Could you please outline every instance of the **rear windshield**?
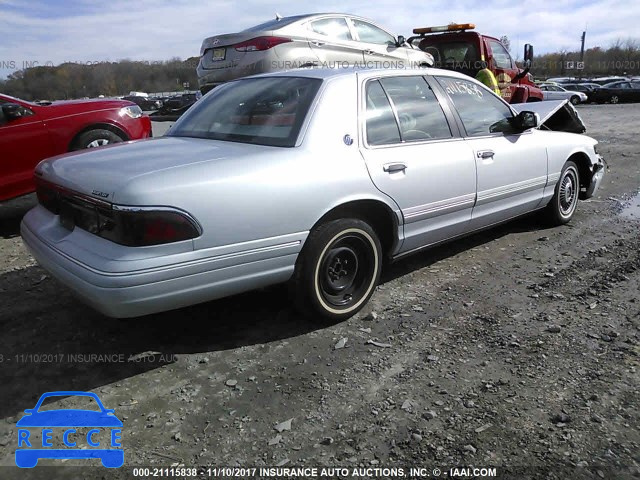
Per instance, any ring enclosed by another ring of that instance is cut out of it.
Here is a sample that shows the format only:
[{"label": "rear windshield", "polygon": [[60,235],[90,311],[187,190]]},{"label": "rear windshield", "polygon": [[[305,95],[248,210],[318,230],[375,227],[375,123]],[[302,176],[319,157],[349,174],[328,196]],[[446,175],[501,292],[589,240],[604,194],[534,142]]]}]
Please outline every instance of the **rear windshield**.
[{"label": "rear windshield", "polygon": [[279,19],[274,19],[258,25],[242,30],[245,32],[253,32],[275,30],[291,24],[308,16],[309,15],[301,15],[297,16],[286,17]]},{"label": "rear windshield", "polygon": [[171,136],[204,138],[272,146],[291,147],[295,145],[300,130],[310,106],[318,91],[323,80],[299,77],[271,77],[266,78],[242,79],[222,86],[200,100],[174,125],[169,134]]}]

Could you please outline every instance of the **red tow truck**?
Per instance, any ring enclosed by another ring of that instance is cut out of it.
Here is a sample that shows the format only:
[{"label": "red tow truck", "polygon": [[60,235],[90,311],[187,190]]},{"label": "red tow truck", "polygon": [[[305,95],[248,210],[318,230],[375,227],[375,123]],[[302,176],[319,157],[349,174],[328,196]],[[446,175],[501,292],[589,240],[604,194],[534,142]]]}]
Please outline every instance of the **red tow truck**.
[{"label": "red tow truck", "polygon": [[410,37],[407,42],[434,56],[434,67],[458,71],[478,79],[492,88],[490,78],[492,73],[502,98],[510,103],[520,103],[542,101],[543,93],[534,83],[529,71],[533,57],[533,46],[526,44],[524,50],[525,69],[519,68],[503,44],[496,38],[473,31],[476,25],[468,23],[420,28],[413,29],[414,36]]}]

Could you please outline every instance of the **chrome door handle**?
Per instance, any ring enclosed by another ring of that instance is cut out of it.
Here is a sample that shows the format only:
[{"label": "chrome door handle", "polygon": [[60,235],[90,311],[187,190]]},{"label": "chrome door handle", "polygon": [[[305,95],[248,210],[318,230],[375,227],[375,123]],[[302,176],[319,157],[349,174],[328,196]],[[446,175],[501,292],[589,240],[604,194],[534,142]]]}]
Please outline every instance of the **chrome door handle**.
[{"label": "chrome door handle", "polygon": [[390,163],[392,164],[387,164],[383,165],[383,171],[390,173],[394,173],[400,171],[404,171],[407,167],[408,166],[402,163]]},{"label": "chrome door handle", "polygon": [[325,43],[323,42],[315,41],[311,41],[311,43],[313,46],[320,47],[325,45]]},{"label": "chrome door handle", "polygon": [[368,55],[375,55],[373,54],[377,53],[372,50],[365,50],[364,53]]},{"label": "chrome door handle", "polygon": [[487,150],[483,151],[478,151],[477,153],[477,157],[480,158],[484,159],[489,158],[493,158],[495,153],[491,150]]}]

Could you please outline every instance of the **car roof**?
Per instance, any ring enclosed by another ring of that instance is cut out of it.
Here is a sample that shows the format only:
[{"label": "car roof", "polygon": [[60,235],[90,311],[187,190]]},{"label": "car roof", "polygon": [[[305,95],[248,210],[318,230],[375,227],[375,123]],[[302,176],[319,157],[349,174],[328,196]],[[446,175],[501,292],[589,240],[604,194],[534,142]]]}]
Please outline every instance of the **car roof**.
[{"label": "car roof", "polygon": [[[323,80],[340,77],[357,76],[364,78],[391,75],[418,75],[422,76],[441,75],[458,78],[466,80],[474,79],[461,73],[449,70],[428,67],[424,68],[367,68],[349,67],[347,68],[305,68],[276,72],[267,73],[243,78],[284,77],[301,77],[321,79]],[[243,77],[237,80],[242,81]]]},{"label": "car roof", "polygon": [[274,30],[290,25],[297,22],[302,22],[312,20],[316,18],[321,18],[329,16],[337,16],[353,18],[377,25],[379,25],[374,20],[356,15],[347,13],[331,12],[327,12],[323,13],[314,13],[277,18],[249,27],[241,31],[246,32],[250,32]]}]

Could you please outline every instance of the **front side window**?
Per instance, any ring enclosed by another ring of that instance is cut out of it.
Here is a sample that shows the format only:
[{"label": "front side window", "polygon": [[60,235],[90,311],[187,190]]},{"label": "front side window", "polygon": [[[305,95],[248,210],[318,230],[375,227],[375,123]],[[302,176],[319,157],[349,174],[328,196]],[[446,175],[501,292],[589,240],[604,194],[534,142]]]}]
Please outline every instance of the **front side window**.
[{"label": "front side window", "polygon": [[381,79],[380,82],[395,108],[400,129],[401,139],[404,142],[436,139],[451,138],[452,134],[444,113],[436,97],[423,77],[419,76],[411,76],[409,77],[392,77]]},{"label": "front side window", "polygon": [[219,87],[210,95],[196,102],[173,127],[168,135],[179,137],[193,137],[264,145],[290,147],[294,146],[309,108],[321,85],[322,80],[302,77],[273,77],[267,78],[241,79]]},{"label": "front side window", "polygon": [[395,38],[391,35],[383,30],[369,23],[354,19],[352,20],[355,30],[361,42],[384,45],[394,46],[396,42]]},{"label": "front side window", "polygon": [[493,40],[488,40],[493,56],[495,64],[497,68],[508,69],[512,68],[511,58],[508,52],[501,43]]},{"label": "front side window", "polygon": [[501,132],[508,133],[514,133],[511,124],[514,115],[511,110],[503,101],[486,89],[474,82],[452,77],[439,76],[435,77],[442,86],[453,103],[462,121],[468,136],[483,136]]},{"label": "front side window", "polygon": [[379,81],[375,80],[367,83],[366,90],[366,129],[367,143],[372,146],[392,144],[400,142],[400,135],[397,122],[391,106],[387,97]]},{"label": "front side window", "polygon": [[352,40],[350,31],[345,19],[338,17],[333,18],[326,18],[311,22],[310,27],[315,33],[335,39],[344,40]]}]

